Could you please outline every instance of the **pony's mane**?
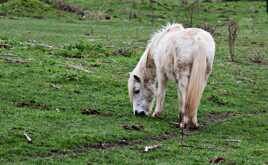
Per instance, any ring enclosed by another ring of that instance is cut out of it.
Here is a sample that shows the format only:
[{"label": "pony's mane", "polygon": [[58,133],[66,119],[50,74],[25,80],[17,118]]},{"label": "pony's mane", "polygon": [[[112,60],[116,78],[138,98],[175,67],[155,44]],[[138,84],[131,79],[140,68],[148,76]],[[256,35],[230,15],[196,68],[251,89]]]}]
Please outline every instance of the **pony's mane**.
[{"label": "pony's mane", "polygon": [[182,24],[174,23],[169,23],[165,26],[161,26],[163,27],[159,30],[153,33],[150,40],[149,41],[148,45],[150,45],[155,42],[162,38],[162,36],[171,30],[177,28],[175,29],[180,29],[180,30],[184,29],[183,25]]}]

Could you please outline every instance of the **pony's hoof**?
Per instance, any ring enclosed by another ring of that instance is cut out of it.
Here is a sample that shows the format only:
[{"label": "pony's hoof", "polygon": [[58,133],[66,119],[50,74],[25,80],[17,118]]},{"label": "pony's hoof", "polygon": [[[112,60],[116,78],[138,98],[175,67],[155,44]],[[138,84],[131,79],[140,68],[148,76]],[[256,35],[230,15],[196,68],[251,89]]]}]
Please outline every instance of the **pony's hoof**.
[{"label": "pony's hoof", "polygon": [[183,121],[182,123],[181,121],[180,126],[181,129],[185,129],[186,127],[186,125]]},{"label": "pony's hoof", "polygon": [[152,115],[152,117],[159,117],[160,115],[160,113],[158,112],[154,112]]},{"label": "pony's hoof", "polygon": [[199,128],[199,124],[197,123],[192,123],[189,125],[189,129],[192,130],[198,130]]}]

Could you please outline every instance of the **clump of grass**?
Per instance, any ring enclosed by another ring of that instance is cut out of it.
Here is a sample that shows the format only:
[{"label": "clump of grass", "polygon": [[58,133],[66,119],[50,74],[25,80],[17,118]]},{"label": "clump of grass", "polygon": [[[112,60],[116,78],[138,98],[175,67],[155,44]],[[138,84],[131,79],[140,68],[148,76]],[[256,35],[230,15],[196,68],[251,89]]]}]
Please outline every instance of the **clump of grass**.
[{"label": "clump of grass", "polygon": [[228,105],[230,103],[224,98],[216,95],[212,95],[207,98],[207,99],[212,102],[220,106]]},{"label": "clump of grass", "polygon": [[0,6],[0,9],[4,12],[11,15],[21,16],[30,17],[44,16],[49,10],[52,10],[51,6],[38,0],[13,0],[5,3],[4,5]]},{"label": "clump of grass", "polygon": [[84,75],[80,74],[77,72],[70,70],[67,72],[65,72],[57,73],[52,76],[51,83],[58,84],[60,84],[70,82],[75,82],[82,81],[85,77]]},{"label": "clump of grass", "polygon": [[110,54],[107,48],[105,48],[102,44],[98,43],[92,43],[85,41],[79,41],[79,42],[74,44],[65,46],[61,49],[57,50],[55,54],[58,55],[65,57],[74,58],[84,58],[92,56],[97,56],[108,55]]},{"label": "clump of grass", "polygon": [[21,46],[24,44],[21,42],[16,40],[10,39],[3,37],[1,37],[0,40],[0,44],[6,44],[10,46],[11,47]]}]

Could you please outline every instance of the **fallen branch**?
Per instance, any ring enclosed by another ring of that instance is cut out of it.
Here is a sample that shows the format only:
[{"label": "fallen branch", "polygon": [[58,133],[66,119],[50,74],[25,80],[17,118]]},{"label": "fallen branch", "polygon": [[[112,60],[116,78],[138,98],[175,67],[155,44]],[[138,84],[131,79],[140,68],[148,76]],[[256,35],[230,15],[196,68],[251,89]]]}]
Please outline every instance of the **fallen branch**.
[{"label": "fallen branch", "polygon": [[209,160],[209,163],[216,164],[217,164],[221,163],[225,161],[224,157],[215,157],[217,158],[213,158]]}]

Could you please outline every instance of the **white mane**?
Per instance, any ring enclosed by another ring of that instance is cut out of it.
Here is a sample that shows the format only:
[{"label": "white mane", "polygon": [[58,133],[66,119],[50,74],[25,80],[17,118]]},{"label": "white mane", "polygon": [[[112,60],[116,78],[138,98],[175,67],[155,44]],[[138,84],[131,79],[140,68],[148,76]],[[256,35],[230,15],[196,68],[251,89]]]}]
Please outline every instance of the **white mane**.
[{"label": "white mane", "polygon": [[165,26],[164,26],[159,30],[152,34],[150,41],[149,39],[149,44],[147,45],[151,45],[151,44],[156,42],[160,40],[163,36],[163,35],[172,30],[178,29],[179,30],[185,29],[184,28],[182,24],[174,23],[169,23]]}]

